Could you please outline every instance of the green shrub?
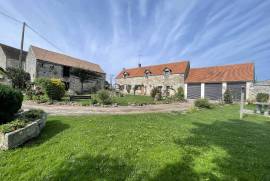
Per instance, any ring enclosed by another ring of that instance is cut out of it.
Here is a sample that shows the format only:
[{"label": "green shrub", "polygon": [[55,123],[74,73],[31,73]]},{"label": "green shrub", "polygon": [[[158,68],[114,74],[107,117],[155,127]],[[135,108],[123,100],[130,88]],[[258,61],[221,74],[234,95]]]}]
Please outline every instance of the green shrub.
[{"label": "green shrub", "polygon": [[175,96],[177,100],[182,101],[184,100],[184,91],[183,87],[179,87],[177,90],[177,92]]},{"label": "green shrub", "polygon": [[5,85],[1,85],[0,83],[0,124],[3,123],[10,121],[10,120],[14,115],[14,114],[18,112],[18,111],[21,107],[23,99],[23,96],[21,92],[10,87]]},{"label": "green shrub", "polygon": [[61,100],[62,98],[65,94],[65,86],[63,82],[59,79],[51,79],[49,83],[47,85],[46,89],[46,93],[51,100]]},{"label": "green shrub", "polygon": [[258,93],[256,97],[256,101],[259,102],[268,102],[269,98],[269,94],[265,93]]},{"label": "green shrub", "polygon": [[7,67],[6,74],[9,79],[11,79],[13,87],[16,88],[21,89],[25,89],[27,85],[30,81],[30,74],[26,72],[22,69],[18,68],[13,68],[9,67],[8,69]]},{"label": "green shrub", "polygon": [[162,98],[162,96],[160,92],[158,92],[155,96],[155,101],[160,101]]},{"label": "green shrub", "polygon": [[25,120],[26,122],[30,121],[34,121],[38,119],[41,119],[44,112],[43,110],[39,109],[29,109],[31,110],[22,113],[19,117],[19,119]]},{"label": "green shrub", "polygon": [[92,103],[93,105],[98,103],[97,99],[92,99],[91,101],[91,105]]},{"label": "green shrub", "polygon": [[102,104],[107,105],[111,104],[112,103],[112,99],[111,99],[109,91],[105,90],[100,90],[97,94],[97,96],[101,102]]},{"label": "green shrub", "polygon": [[224,100],[225,104],[229,104],[233,103],[232,94],[230,90],[226,89],[226,91],[224,93]]},{"label": "green shrub", "polygon": [[10,122],[6,124],[0,125],[0,132],[3,133],[8,133],[24,127],[28,124],[23,120],[17,119],[15,120]]},{"label": "green shrub", "polygon": [[45,91],[48,85],[50,84],[51,80],[48,78],[36,78],[34,82],[35,85],[40,87]]},{"label": "green shrub", "polygon": [[199,108],[204,108],[211,109],[212,107],[213,106],[209,103],[208,99],[197,99],[195,102],[195,106]]},{"label": "green shrub", "polygon": [[158,87],[154,87],[151,91],[150,95],[151,95],[152,98],[155,98],[156,96],[156,94],[161,93]]}]

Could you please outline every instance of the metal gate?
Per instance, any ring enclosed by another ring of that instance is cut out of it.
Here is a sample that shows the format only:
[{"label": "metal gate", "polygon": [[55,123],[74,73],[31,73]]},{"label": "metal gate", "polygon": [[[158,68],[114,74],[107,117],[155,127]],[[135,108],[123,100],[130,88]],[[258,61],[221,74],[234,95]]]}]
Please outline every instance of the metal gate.
[{"label": "metal gate", "polygon": [[205,98],[212,100],[221,100],[222,98],[222,84],[220,83],[209,83],[205,84]]},{"label": "metal gate", "polygon": [[[236,83],[227,83],[227,89],[231,91],[233,99],[233,101],[240,101],[241,97],[241,90],[242,86],[244,86],[246,90],[246,83],[244,82],[238,82]],[[246,99],[246,91],[244,91],[244,99]]]},{"label": "metal gate", "polygon": [[187,87],[187,98],[190,99],[196,99],[201,98],[201,84],[188,84]]}]

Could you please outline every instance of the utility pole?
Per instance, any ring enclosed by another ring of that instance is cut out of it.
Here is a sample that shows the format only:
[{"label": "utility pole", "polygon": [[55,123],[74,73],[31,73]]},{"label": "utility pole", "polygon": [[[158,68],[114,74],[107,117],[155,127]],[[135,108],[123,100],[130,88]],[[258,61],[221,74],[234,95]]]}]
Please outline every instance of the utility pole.
[{"label": "utility pole", "polygon": [[112,79],[114,75],[112,74],[110,74],[110,88],[111,90],[113,86],[112,85]]},{"label": "utility pole", "polygon": [[24,22],[23,21],[23,25],[21,39],[21,45],[19,58],[20,66],[21,70],[23,68],[22,65],[23,50],[24,40],[24,36],[26,23]]}]

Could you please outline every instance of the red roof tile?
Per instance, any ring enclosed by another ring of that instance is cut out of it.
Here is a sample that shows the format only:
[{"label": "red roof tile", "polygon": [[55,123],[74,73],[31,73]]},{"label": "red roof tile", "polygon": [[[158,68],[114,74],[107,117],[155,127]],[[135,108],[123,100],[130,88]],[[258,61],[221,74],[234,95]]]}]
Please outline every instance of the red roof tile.
[{"label": "red roof tile", "polygon": [[166,68],[170,69],[172,74],[184,74],[189,64],[189,62],[187,61],[181,61],[183,62],[179,62],[164,64],[149,66],[133,68],[123,70],[118,74],[116,78],[118,78],[116,79],[123,78],[124,71],[128,73],[128,77],[142,77],[145,75],[145,71],[147,70],[150,71],[151,75],[161,75],[163,74],[163,70]]},{"label": "red roof tile", "polygon": [[36,59],[42,60],[50,62],[57,64],[68,66],[72,67],[79,68],[96,72],[100,73],[104,73],[104,72],[98,64],[96,64],[86,61],[75,58],[62,54],[50,51],[40,48],[33,46],[31,46],[32,49],[35,55]]},{"label": "red roof tile", "polygon": [[244,64],[240,64],[228,65],[211,67],[197,68],[191,68],[188,75],[187,79],[184,81],[187,83],[200,83],[221,82],[226,82],[247,81],[253,81],[254,79],[254,64],[252,63],[248,63]]}]

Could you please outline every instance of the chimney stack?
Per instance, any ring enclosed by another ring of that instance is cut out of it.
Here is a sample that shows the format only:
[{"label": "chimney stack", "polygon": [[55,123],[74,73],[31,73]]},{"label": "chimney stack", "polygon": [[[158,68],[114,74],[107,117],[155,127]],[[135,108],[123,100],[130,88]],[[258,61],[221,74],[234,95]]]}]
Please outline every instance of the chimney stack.
[{"label": "chimney stack", "polygon": [[141,63],[140,64],[139,62],[138,67],[141,68]]}]

